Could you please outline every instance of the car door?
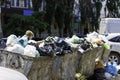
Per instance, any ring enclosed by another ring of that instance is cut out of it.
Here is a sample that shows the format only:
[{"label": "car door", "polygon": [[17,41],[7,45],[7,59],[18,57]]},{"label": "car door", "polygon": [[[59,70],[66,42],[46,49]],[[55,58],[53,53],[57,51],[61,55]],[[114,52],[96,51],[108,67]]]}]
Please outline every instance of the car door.
[{"label": "car door", "polygon": [[119,52],[120,54],[120,35],[117,36],[110,39],[109,40],[111,47],[111,51]]}]

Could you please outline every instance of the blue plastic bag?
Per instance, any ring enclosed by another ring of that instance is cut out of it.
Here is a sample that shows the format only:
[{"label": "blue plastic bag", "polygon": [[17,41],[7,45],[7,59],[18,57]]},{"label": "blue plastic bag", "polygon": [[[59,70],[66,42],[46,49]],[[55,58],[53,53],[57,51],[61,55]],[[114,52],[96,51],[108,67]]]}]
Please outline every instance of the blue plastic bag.
[{"label": "blue plastic bag", "polygon": [[18,44],[19,44],[24,47],[26,47],[26,46],[28,42],[28,36],[25,35],[23,36],[18,40]]},{"label": "blue plastic bag", "polygon": [[110,73],[112,76],[117,76],[118,75],[117,64],[116,62],[110,62],[112,63],[107,63],[105,68],[106,72]]}]

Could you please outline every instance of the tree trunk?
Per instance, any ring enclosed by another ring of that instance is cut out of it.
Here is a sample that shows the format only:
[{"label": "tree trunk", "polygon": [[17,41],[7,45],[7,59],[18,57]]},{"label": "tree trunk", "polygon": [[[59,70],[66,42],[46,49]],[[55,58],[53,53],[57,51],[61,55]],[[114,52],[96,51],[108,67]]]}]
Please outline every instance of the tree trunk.
[{"label": "tree trunk", "polygon": [[35,11],[39,11],[39,9],[41,5],[42,0],[32,0],[33,10]]},{"label": "tree trunk", "polygon": [[45,20],[49,25],[47,27],[49,37],[51,34],[51,26],[54,19],[55,11],[55,0],[46,0],[46,11]]},{"label": "tree trunk", "polygon": [[[72,26],[73,22],[73,12],[74,0],[65,0],[65,2],[64,2],[66,6],[65,21],[64,19],[65,26],[64,31],[65,31],[64,34],[67,34],[67,32],[69,37],[70,35],[70,38],[73,34],[73,24]],[[67,30],[65,30],[65,29],[66,29]]]},{"label": "tree trunk", "polygon": [[65,8],[64,1],[62,0],[60,1],[58,1],[56,2],[57,6],[56,4],[57,9],[56,7],[55,18],[56,23],[57,22],[59,30],[59,36],[62,37],[62,34],[63,30],[62,32],[64,24],[65,12]]},{"label": "tree trunk", "polygon": [[[0,8],[0,38],[3,37],[2,27],[1,20],[2,22],[1,17],[1,7]],[[0,5],[1,6],[1,3]]]}]

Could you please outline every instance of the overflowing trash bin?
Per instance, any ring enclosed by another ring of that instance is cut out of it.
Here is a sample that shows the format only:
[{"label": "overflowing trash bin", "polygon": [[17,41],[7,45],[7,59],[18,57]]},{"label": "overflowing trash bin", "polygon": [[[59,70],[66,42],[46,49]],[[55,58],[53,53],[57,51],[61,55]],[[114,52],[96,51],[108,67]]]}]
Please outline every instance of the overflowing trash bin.
[{"label": "overflowing trash bin", "polygon": [[[41,41],[29,40],[27,41],[27,45],[25,46],[21,46],[16,42],[13,41],[20,41],[23,45],[24,41],[25,40],[21,40],[21,38],[16,38],[16,36],[14,35],[12,35],[11,40],[8,41],[9,45],[8,47],[5,48],[0,50],[0,66],[1,66],[13,69],[18,71],[22,73],[27,76],[28,80],[75,80],[75,75],[78,71],[79,72],[87,77],[88,77],[93,74],[95,66],[95,60],[98,58],[105,62],[107,61],[109,53],[109,44],[105,46],[103,45],[108,42],[104,38],[104,37],[95,32],[90,34],[85,38],[80,38],[75,35],[72,36],[72,38],[66,37],[68,38],[64,38],[54,37],[49,36],[45,39]],[[12,43],[12,46],[10,46],[11,45]]]},{"label": "overflowing trash bin", "polygon": [[92,74],[93,74],[95,62],[95,59],[99,57],[101,59],[103,59],[103,54],[105,55],[109,55],[109,53],[103,53],[106,52],[110,52],[108,51],[102,47],[99,47],[92,50],[88,51],[87,51],[83,53],[79,53],[78,51],[74,51],[74,53],[72,54],[66,54],[63,56],[55,56],[51,57],[49,56],[33,57],[29,57],[27,56],[14,53],[12,53],[2,50],[0,52],[0,60],[1,58],[0,66],[7,67],[7,68],[11,68],[20,72],[27,76],[29,80],[75,80],[75,76],[74,76],[76,72],[79,72],[84,75],[88,77],[89,76]]}]

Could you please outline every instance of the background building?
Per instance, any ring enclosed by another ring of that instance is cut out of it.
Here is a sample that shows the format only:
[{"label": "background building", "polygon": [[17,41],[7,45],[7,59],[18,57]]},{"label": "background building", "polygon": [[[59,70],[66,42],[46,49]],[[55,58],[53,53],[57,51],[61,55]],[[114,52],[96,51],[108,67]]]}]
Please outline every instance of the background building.
[{"label": "background building", "polygon": [[[33,13],[32,6],[32,0],[1,0],[2,4],[1,2],[1,22],[3,30],[3,32],[6,25],[7,24],[10,17],[11,16],[14,14],[29,15],[27,16],[31,15],[32,11]],[[0,30],[2,31],[1,28]]]}]

